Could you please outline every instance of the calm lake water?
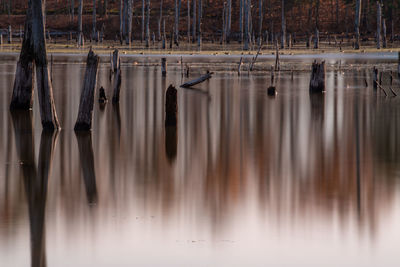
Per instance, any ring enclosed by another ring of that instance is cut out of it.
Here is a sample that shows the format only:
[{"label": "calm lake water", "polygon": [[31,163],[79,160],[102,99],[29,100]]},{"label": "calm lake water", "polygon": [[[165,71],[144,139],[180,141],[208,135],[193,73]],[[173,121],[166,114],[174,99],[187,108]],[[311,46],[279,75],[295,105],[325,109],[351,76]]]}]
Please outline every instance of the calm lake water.
[{"label": "calm lake water", "polygon": [[[73,129],[77,114],[85,64],[78,64],[85,57],[56,57],[53,73],[54,98],[62,129],[58,134],[42,133],[36,92],[33,113],[10,113],[8,109],[11,97],[16,61],[12,59],[0,61],[0,266],[287,266],[399,266],[400,224],[400,97],[389,97],[372,88],[371,62],[383,69],[396,69],[395,59],[376,60],[328,59],[325,94],[309,95],[310,71],[284,72],[275,75],[278,96],[268,97],[266,90],[270,82],[270,72],[243,73],[239,78],[235,72],[217,71],[211,80],[197,86],[197,90],[178,89],[178,128],[164,128],[164,111],[165,91],[169,84],[179,85],[188,79],[181,76],[180,65],[171,56],[167,78],[162,78],[158,58],[123,59],[121,98],[119,107],[109,103],[103,109],[95,102],[92,133],[75,134]],[[111,99],[108,58],[104,57],[99,72],[98,87],[103,86]],[[191,79],[208,68],[222,68],[218,60],[210,64],[191,65]],[[291,62],[308,70],[311,58]],[[389,74],[385,71],[382,84],[390,96]],[[392,89],[400,94],[400,83],[395,79]]]}]

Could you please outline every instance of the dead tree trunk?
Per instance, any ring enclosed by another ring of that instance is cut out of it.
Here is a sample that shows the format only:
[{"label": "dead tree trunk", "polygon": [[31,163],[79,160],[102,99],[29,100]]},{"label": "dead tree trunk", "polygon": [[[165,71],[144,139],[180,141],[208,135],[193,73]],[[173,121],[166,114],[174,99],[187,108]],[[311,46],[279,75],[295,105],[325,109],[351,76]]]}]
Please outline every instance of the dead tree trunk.
[{"label": "dead tree trunk", "polygon": [[202,0],[197,0],[198,2],[198,27],[197,25],[198,31],[198,37],[197,35],[198,47],[202,46],[201,45],[201,37],[202,39],[201,32],[201,27],[202,23],[201,25],[202,15]]},{"label": "dead tree trunk", "polygon": [[113,73],[116,73],[119,68],[119,61],[120,63],[119,57],[119,53],[118,49],[115,49],[113,53],[112,65],[112,69]]},{"label": "dead tree trunk", "polygon": [[141,27],[142,26],[141,37],[141,41],[142,43],[144,39],[145,29],[145,0],[142,0],[142,23]]},{"label": "dead tree trunk", "polygon": [[166,93],[165,112],[165,126],[176,126],[177,124],[177,90],[174,86],[170,85],[167,90]]},{"label": "dead tree trunk", "polygon": [[76,131],[88,131],[91,129],[93,108],[94,102],[95,90],[97,79],[97,73],[98,69],[99,57],[90,49],[87,59],[86,68],[84,79],[83,88],[81,93],[79,109],[77,120],[74,129]]},{"label": "dead tree trunk", "polygon": [[180,87],[187,88],[188,88],[203,82],[211,78],[213,73],[208,71],[206,71],[208,72],[204,75],[198,78],[187,82],[181,85]]},{"label": "dead tree trunk", "polygon": [[232,0],[228,0],[227,7],[227,19],[226,24],[227,22],[226,29],[226,42],[228,43],[230,42],[231,28],[231,23],[232,17],[231,19],[232,7]]},{"label": "dead tree trunk", "polygon": [[244,0],[238,0],[240,1],[239,12],[239,28],[240,34],[239,43],[243,42],[243,21],[244,13],[243,15],[244,5]]},{"label": "dead tree trunk", "polygon": [[13,92],[13,98],[10,107],[11,109],[18,108],[28,109],[31,108],[33,87],[32,88],[33,66],[34,62],[36,69],[36,77],[41,119],[43,128],[52,130],[60,128],[54,104],[52,86],[49,73],[48,66],[46,48],[42,0],[29,0],[25,24],[24,37],[19,62],[19,68],[17,64],[16,74]]},{"label": "dead tree trunk", "polygon": [[243,0],[244,4],[244,48],[242,49],[246,50],[249,50],[249,13],[249,8],[251,0]]},{"label": "dead tree trunk", "polygon": [[381,5],[378,0],[377,3],[377,31],[376,35],[377,45],[377,49],[380,49],[381,37],[381,18],[382,14]]},{"label": "dead tree trunk", "polygon": [[83,47],[83,41],[82,24],[82,20],[83,4],[83,0],[79,0],[78,9],[78,39],[77,37],[78,45],[79,47]]},{"label": "dead tree trunk", "polygon": [[162,73],[162,77],[166,77],[167,69],[167,65],[166,58],[162,58],[161,60],[162,60],[161,64],[162,63],[161,67]]},{"label": "dead tree trunk", "polygon": [[259,25],[258,34],[258,45],[261,46],[262,42],[262,31],[263,15],[263,0],[259,0],[259,23],[258,27]]},{"label": "dead tree trunk", "polygon": [[319,31],[317,27],[315,30],[315,36],[314,45],[314,49],[318,49],[319,47]]},{"label": "dead tree trunk", "polygon": [[191,26],[190,21],[190,0],[187,0],[187,33],[188,43],[190,43],[190,39],[191,35],[190,34],[190,24]]},{"label": "dead tree trunk", "polygon": [[92,38],[95,39],[96,39],[96,0],[93,0],[93,16],[92,21],[93,25],[92,26]]},{"label": "dead tree trunk", "polygon": [[150,15],[150,0],[146,0],[146,47],[149,47],[150,43],[150,31],[149,27]]},{"label": "dead tree trunk", "polygon": [[179,45],[179,21],[180,5],[181,5],[180,0],[175,0],[175,25],[174,27],[175,31],[174,35],[175,37],[174,42],[178,47]]},{"label": "dead tree trunk", "polygon": [[124,11],[123,6],[124,2],[123,1],[125,0],[120,0],[119,9],[119,32],[120,42],[122,46],[123,34],[123,22],[124,17],[123,13]]},{"label": "dead tree trunk", "polygon": [[8,43],[11,44],[12,42],[12,29],[10,24],[8,27]]},{"label": "dead tree trunk", "polygon": [[383,32],[382,43],[383,48],[386,48],[387,46],[386,29],[387,31],[386,26],[386,21],[384,18],[382,21],[382,28]]},{"label": "dead tree trunk", "polygon": [[357,49],[361,48],[360,47],[360,33],[359,26],[360,28],[361,10],[362,0],[356,0],[356,4],[355,21],[355,38],[356,36],[355,44],[354,48]]},{"label": "dead tree trunk", "polygon": [[[158,39],[159,41],[162,40],[161,31],[162,16],[163,6],[163,0],[161,0],[160,5],[160,14],[158,24]],[[189,1],[188,2],[189,4]]]},{"label": "dead tree trunk", "polygon": [[286,29],[285,12],[285,0],[282,0],[281,13],[282,11],[281,18],[282,34],[281,45],[281,49],[283,49],[285,48],[286,40]]},{"label": "dead tree trunk", "polygon": [[317,63],[315,60],[312,65],[312,70],[310,82],[309,89],[311,93],[323,92],[325,89],[325,63],[323,60],[321,63]]}]

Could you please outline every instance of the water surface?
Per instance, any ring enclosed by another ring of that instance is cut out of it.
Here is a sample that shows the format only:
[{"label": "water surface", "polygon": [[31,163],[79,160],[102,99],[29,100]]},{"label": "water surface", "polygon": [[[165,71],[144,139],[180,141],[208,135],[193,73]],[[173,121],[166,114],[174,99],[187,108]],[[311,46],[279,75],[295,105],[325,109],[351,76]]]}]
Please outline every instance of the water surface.
[{"label": "water surface", "polygon": [[[327,93],[310,95],[308,89],[310,72],[283,72],[275,75],[278,95],[270,98],[265,91],[271,82],[269,72],[238,76],[235,72],[217,71],[212,79],[191,90],[178,88],[178,124],[176,128],[164,128],[165,91],[169,84],[179,85],[188,78],[181,77],[180,64],[170,59],[167,79],[163,79],[158,64],[134,64],[126,58],[122,67],[121,103],[117,105],[107,104],[104,109],[96,102],[94,107],[93,130],[89,133],[74,134],[73,127],[76,120],[85,65],[57,56],[53,71],[54,98],[62,130],[57,134],[42,132],[36,95],[34,111],[12,113],[8,111],[15,71],[15,61],[0,61],[0,266],[307,266],[399,266],[398,247],[400,243],[400,101],[398,97],[388,97],[372,88],[371,66],[357,60],[344,62],[331,58],[329,64],[358,64],[356,68],[329,68],[326,75]],[[98,86],[104,86],[110,99],[109,64],[100,64]],[[395,69],[394,60],[383,60],[380,64],[386,69]],[[387,71],[382,78],[384,87],[389,88],[389,75]],[[191,78],[195,77],[205,69],[191,68]],[[399,85],[396,80],[392,86],[394,91],[400,93]],[[307,69],[310,60],[296,62]]]}]

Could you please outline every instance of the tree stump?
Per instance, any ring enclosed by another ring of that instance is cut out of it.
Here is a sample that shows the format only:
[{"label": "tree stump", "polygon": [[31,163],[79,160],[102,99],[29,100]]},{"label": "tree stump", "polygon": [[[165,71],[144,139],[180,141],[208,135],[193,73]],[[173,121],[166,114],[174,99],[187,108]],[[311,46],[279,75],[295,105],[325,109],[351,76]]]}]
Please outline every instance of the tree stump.
[{"label": "tree stump", "polygon": [[315,60],[312,65],[312,70],[309,88],[310,92],[323,92],[325,89],[325,63],[323,60],[321,63],[317,63]]},{"label": "tree stump", "polygon": [[105,90],[102,86],[99,90],[99,98],[98,100],[100,104],[105,104],[108,100],[105,93]]},{"label": "tree stump", "polygon": [[119,68],[119,61],[120,63],[119,57],[119,53],[118,49],[115,49],[113,53],[113,58],[111,64],[112,62],[112,69],[115,74]]},{"label": "tree stump", "polygon": [[165,126],[176,126],[177,124],[177,90],[174,86],[170,85],[167,90],[166,93],[165,112]]},{"label": "tree stump", "polygon": [[319,47],[319,31],[316,27],[315,34],[314,45],[314,49],[318,49]]},{"label": "tree stump", "polygon": [[81,94],[79,109],[77,120],[74,129],[76,131],[87,131],[91,129],[93,108],[94,102],[94,95],[97,78],[97,74],[99,61],[99,57],[90,49],[87,59],[86,68],[83,87]]},{"label": "tree stump", "polygon": [[[42,2],[41,0],[30,0],[27,11],[24,34],[24,39],[22,45],[19,61],[19,67],[17,66],[13,92],[13,98],[11,102],[10,108],[21,107],[28,110],[31,106],[32,83],[33,69],[33,62],[36,67],[36,78],[38,91],[38,95],[42,125],[44,129],[54,130],[59,128],[59,124],[54,104],[52,85],[49,72],[47,59],[45,35]],[[22,106],[15,103],[23,103]]]},{"label": "tree stump", "polygon": [[378,76],[379,72],[377,68],[375,67],[373,67],[373,88],[376,89],[377,89],[378,81]]},{"label": "tree stump", "polygon": [[166,77],[167,69],[167,65],[166,58],[162,58],[161,61],[162,65],[161,63],[162,77]]}]

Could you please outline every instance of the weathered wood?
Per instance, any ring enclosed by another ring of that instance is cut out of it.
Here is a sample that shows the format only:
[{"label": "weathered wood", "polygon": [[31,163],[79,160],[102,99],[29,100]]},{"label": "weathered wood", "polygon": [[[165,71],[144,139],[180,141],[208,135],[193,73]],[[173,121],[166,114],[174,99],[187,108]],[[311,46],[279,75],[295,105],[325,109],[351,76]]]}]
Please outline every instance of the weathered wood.
[{"label": "weathered wood", "polygon": [[178,112],[177,103],[177,90],[174,86],[170,85],[167,90],[166,92],[165,111],[165,126],[176,126],[177,124],[177,110]]},{"label": "weathered wood", "polygon": [[281,25],[282,29],[281,34],[281,49],[284,49],[286,44],[286,27],[285,10],[285,0],[282,0],[281,9]]},{"label": "weathered wood", "polygon": [[[27,105],[30,94],[31,88],[31,75],[26,72],[30,72],[31,67],[28,65],[34,62],[36,69],[36,77],[39,103],[42,125],[44,129],[54,130],[59,128],[59,124],[54,104],[52,85],[49,72],[47,59],[43,11],[42,0],[29,0],[28,5],[24,32],[25,32],[20,55],[20,69],[17,63],[17,69],[13,92],[13,96],[19,97],[23,95],[28,96],[23,100],[14,102],[14,98],[11,102],[18,103],[25,103],[25,108],[31,105]],[[26,91],[26,94],[21,94],[22,91]]]},{"label": "weathered wood", "polygon": [[120,96],[121,80],[121,66],[119,61],[119,65],[114,77],[114,91],[112,101],[114,103],[119,103]]},{"label": "weathered wood", "polygon": [[119,55],[119,50],[117,49],[115,49],[113,53],[112,68],[112,69],[115,74],[119,68],[119,64],[120,60]]},{"label": "weathered wood", "polygon": [[14,85],[11,103],[10,106],[10,110],[19,109],[24,110],[28,110],[32,108],[33,100],[33,89],[34,91],[33,82],[33,62],[28,59],[23,59],[20,55],[20,60],[18,61],[17,66]]},{"label": "weathered wood", "polygon": [[161,67],[162,73],[162,77],[166,77],[167,69],[167,63],[166,58],[162,58],[161,61]]},{"label": "weathered wood", "polygon": [[312,70],[309,88],[310,92],[323,92],[325,89],[325,63],[323,60],[321,63],[317,63],[315,60],[312,65]]},{"label": "weathered wood", "polygon": [[187,88],[188,88],[203,82],[211,78],[213,73],[208,71],[206,71],[208,72],[204,75],[198,78],[187,82],[181,85],[180,87]]},{"label": "weathered wood", "polygon": [[97,74],[98,70],[99,58],[92,50],[90,50],[87,58],[86,65],[86,69],[84,79],[83,88],[81,93],[80,102],[77,120],[75,124],[74,131],[87,131],[91,129],[93,108],[94,102],[95,89],[97,80]]}]

